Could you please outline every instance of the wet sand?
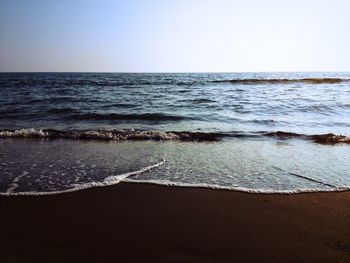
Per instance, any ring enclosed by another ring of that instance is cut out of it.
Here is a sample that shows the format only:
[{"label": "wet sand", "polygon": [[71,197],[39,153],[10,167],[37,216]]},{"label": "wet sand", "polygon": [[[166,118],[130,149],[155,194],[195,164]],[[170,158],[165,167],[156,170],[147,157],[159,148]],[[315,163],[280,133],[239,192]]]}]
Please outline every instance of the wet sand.
[{"label": "wet sand", "polygon": [[109,187],[89,189],[77,192],[50,196],[0,197],[0,262],[343,262],[350,262],[350,192],[293,194],[294,195],[251,194],[238,192],[192,188],[180,188],[141,184],[122,183]]}]

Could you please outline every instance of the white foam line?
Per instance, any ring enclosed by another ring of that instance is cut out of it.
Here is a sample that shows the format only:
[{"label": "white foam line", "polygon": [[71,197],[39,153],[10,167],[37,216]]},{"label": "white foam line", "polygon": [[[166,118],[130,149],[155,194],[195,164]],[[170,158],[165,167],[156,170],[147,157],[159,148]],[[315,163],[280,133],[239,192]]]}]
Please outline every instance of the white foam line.
[{"label": "white foam line", "polygon": [[244,187],[236,186],[224,186],[202,183],[192,184],[190,183],[174,182],[167,180],[134,180],[129,178],[129,177],[141,174],[156,168],[160,166],[165,163],[165,158],[162,161],[153,165],[143,168],[139,170],[115,176],[111,176],[106,178],[103,182],[94,182],[83,184],[73,184],[74,188],[59,191],[43,192],[23,192],[11,193],[13,192],[0,193],[0,196],[34,196],[51,195],[74,192],[90,188],[108,186],[112,185],[117,184],[122,181],[132,183],[150,184],[174,187],[203,188],[208,189],[225,190],[248,193],[257,194],[286,194],[309,193],[337,192],[350,191],[350,186],[336,187],[328,189],[324,189],[308,188],[304,189],[284,190],[258,189],[253,189]]},{"label": "white foam line", "polygon": [[128,178],[124,182],[134,183],[149,184],[159,185],[173,187],[182,187],[197,188],[201,188],[221,190],[227,190],[232,191],[249,193],[264,194],[286,194],[307,193],[311,193],[334,192],[341,192],[350,190],[350,186],[345,187],[337,187],[329,189],[325,189],[307,188],[303,189],[285,190],[258,189],[253,189],[244,187],[236,186],[225,186],[215,185],[203,183],[192,184],[190,183],[174,182],[166,180],[135,180]]},{"label": "white foam line", "polygon": [[116,184],[124,180],[128,177],[138,175],[149,171],[156,168],[165,163],[165,159],[162,160],[162,161],[153,165],[148,166],[139,170],[115,176],[112,176],[105,178],[103,182],[93,182],[82,184],[77,184],[71,185],[75,187],[69,189],[57,191],[43,192],[15,192],[15,193],[7,191],[6,193],[0,193],[0,196],[32,196],[53,195],[57,194],[68,193],[78,191],[90,188],[108,186]]},{"label": "white foam line", "polygon": [[43,137],[48,137],[49,135],[46,131],[45,133],[42,129],[26,128],[22,128],[24,129],[20,129],[12,131],[0,131],[0,137],[29,137],[34,136]]},{"label": "white foam line", "polygon": [[20,179],[24,176],[28,174],[28,172],[24,171],[22,174],[14,178],[10,186],[7,190],[6,193],[9,194],[13,192],[13,190],[15,190],[18,186],[18,184],[17,184]]}]

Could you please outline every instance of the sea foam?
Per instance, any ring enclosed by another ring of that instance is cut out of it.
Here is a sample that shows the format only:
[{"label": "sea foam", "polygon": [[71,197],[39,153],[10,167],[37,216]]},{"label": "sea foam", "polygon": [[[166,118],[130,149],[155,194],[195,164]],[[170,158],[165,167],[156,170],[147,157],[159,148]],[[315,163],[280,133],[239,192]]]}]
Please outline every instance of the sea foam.
[{"label": "sea foam", "polygon": [[77,191],[91,188],[109,186],[117,184],[129,177],[141,174],[152,170],[166,163],[164,158],[161,162],[145,167],[139,170],[118,175],[105,178],[102,182],[92,182],[81,184],[71,184],[72,188],[57,191],[37,192],[32,191],[24,192],[11,192],[19,185],[15,185],[19,178],[17,176],[13,181],[13,183],[9,189],[4,193],[0,193],[0,195],[5,196],[32,196],[51,195],[74,192]]}]

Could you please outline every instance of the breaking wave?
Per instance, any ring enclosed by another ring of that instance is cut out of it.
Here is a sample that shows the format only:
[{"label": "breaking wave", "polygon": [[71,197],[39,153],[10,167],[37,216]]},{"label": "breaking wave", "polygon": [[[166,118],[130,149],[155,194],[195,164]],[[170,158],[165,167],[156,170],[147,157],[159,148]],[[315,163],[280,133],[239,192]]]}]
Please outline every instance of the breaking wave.
[{"label": "breaking wave", "polygon": [[280,131],[272,132],[240,132],[236,131],[228,132],[205,132],[153,131],[146,131],[130,129],[112,130],[108,129],[92,130],[71,130],[67,131],[63,130],[47,129],[37,129],[31,128],[29,129],[5,130],[0,130],[0,138],[9,138],[13,137],[22,138],[62,138],[69,139],[102,140],[112,140],[116,141],[133,140],[153,140],[160,141],[164,140],[183,141],[196,141],[200,142],[211,141],[219,141],[224,138],[261,138],[268,137],[282,140],[295,138],[313,141],[315,143],[327,145],[346,144],[350,144],[350,137],[345,135],[336,135],[331,133],[325,134],[319,134],[311,135]]},{"label": "breaking wave", "polygon": [[272,137],[280,139],[297,138],[303,139],[310,140],[316,143],[328,145],[341,144],[339,143],[350,144],[350,138],[349,136],[341,135],[336,135],[331,133],[325,134],[308,135],[304,134],[293,133],[289,132],[277,131],[278,132],[273,132],[265,133],[264,136]]}]

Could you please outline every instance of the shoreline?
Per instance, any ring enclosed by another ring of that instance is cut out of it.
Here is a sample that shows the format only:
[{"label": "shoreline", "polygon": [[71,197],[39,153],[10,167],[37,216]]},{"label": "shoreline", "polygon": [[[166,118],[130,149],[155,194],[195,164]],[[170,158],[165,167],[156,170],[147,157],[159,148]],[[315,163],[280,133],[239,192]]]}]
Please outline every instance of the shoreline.
[{"label": "shoreline", "polygon": [[[295,195],[302,194],[333,193],[350,192],[350,187],[337,187],[329,189],[308,189],[286,190],[281,190],[271,191],[263,189],[252,189],[244,187],[229,187],[217,185],[212,185],[200,183],[196,184],[183,183],[167,181],[166,182],[160,182],[152,180],[128,180],[129,174],[139,173],[143,173],[144,170],[150,170],[164,162],[164,160],[161,162],[150,166],[137,171],[132,172],[112,177],[108,180],[97,182],[86,183],[78,185],[78,187],[61,190],[45,192],[0,192],[0,197],[18,197],[33,196],[31,197],[40,196],[53,196],[84,191],[89,189],[109,187],[117,185],[121,183],[126,184],[142,184],[164,187],[187,188],[221,191],[237,192],[240,193],[262,195]],[[122,176],[122,179],[118,178]]]},{"label": "shoreline", "polygon": [[0,208],[2,212],[0,219],[0,260],[6,262],[74,262],[78,261],[91,262],[108,262],[112,261],[129,262],[153,261],[180,262],[350,262],[350,192],[302,193],[289,195],[277,194],[253,194],[233,191],[180,187],[169,187],[157,185],[124,182],[111,186],[92,188],[64,194],[43,196],[0,196]]}]

